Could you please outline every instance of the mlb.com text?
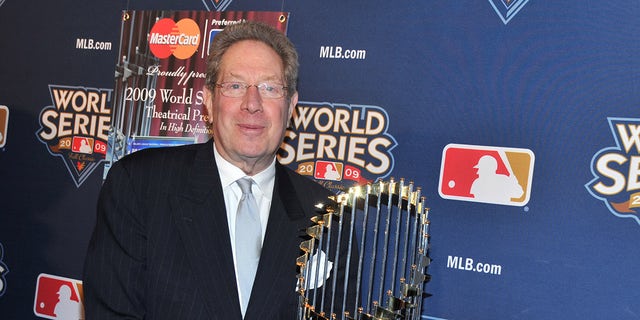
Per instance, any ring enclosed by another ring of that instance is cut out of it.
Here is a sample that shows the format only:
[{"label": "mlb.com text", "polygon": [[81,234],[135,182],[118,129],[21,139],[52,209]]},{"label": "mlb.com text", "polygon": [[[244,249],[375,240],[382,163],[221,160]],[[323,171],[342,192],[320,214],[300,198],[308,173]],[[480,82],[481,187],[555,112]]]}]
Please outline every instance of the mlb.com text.
[{"label": "mlb.com text", "polygon": [[498,264],[485,263],[481,262],[475,262],[473,258],[465,258],[457,256],[453,256],[449,255],[447,261],[447,268],[480,273],[496,275],[501,275],[502,271],[502,266]]}]

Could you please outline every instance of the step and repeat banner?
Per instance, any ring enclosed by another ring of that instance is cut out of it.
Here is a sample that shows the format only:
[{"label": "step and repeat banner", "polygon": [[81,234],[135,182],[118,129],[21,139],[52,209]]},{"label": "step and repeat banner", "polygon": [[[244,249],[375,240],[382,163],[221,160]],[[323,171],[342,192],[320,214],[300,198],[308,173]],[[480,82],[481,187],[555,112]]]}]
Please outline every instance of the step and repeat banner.
[{"label": "step and repeat banner", "polygon": [[[211,39],[226,26],[246,20],[263,21],[286,33],[300,53],[299,103],[278,156],[278,161],[336,192],[380,179],[403,178],[420,186],[430,208],[431,262],[422,315],[423,319],[639,319],[640,305],[636,299],[640,277],[640,177],[640,2],[589,1],[580,3],[527,0],[490,0],[454,2],[388,1],[129,0],[92,2],[0,0],[0,281],[0,319],[82,319],[82,265],[95,218],[97,195],[111,165],[127,154],[145,148],[196,143],[209,139],[203,102],[204,65]],[[168,43],[177,29],[181,35],[178,46]]]}]

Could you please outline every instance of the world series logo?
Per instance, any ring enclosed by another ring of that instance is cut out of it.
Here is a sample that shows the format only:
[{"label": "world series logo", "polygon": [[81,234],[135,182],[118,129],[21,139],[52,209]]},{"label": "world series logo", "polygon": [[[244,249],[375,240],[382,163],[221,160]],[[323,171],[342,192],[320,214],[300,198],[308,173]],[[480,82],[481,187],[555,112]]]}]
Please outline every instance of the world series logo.
[{"label": "world series logo", "polygon": [[294,113],[291,122],[291,128],[285,133],[285,140],[278,155],[279,162],[290,167],[300,174],[312,177],[327,188],[335,192],[343,191],[354,185],[362,184],[389,176],[394,166],[394,158],[391,152],[397,143],[394,137],[388,132],[389,120],[386,110],[376,106],[355,105],[309,102],[300,101]]},{"label": "world series logo", "polygon": [[530,198],[533,170],[535,157],[532,151],[527,149],[456,144],[448,144],[443,151],[440,176],[438,190],[441,197],[447,199],[517,206],[523,206],[527,204]]},{"label": "world series logo", "polygon": [[202,0],[204,5],[206,9],[211,11],[211,9],[208,5],[207,3],[210,3],[215,11],[223,11],[230,5],[233,0]]},{"label": "world series logo", "polygon": [[4,249],[2,243],[0,243],[0,297],[2,297],[5,293],[7,288],[5,275],[9,272],[9,270],[5,263],[3,261]]},{"label": "world series logo", "polygon": [[590,168],[594,178],[585,186],[590,194],[597,199],[602,201],[611,213],[617,217],[633,219],[640,225],[640,119],[634,118],[620,118],[608,117],[609,126],[615,142],[615,146],[606,147],[597,152],[592,158]]},{"label": "world series logo", "polygon": [[41,129],[35,134],[41,142],[46,145],[49,153],[54,156],[62,159],[77,187],[81,185],[105,158],[107,147],[108,133],[110,126],[111,114],[110,104],[112,89],[101,89],[55,85],[48,85],[53,105],[45,107],[41,112],[39,117]]},{"label": "world series logo", "polygon": [[510,20],[518,14],[523,7],[527,4],[529,0],[489,0],[489,2],[504,24],[508,24]]}]

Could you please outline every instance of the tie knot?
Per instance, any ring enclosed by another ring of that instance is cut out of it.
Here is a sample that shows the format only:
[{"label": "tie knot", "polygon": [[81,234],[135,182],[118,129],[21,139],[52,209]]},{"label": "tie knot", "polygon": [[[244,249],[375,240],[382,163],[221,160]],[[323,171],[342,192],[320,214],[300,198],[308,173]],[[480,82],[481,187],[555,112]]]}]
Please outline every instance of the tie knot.
[{"label": "tie knot", "polygon": [[250,194],[252,193],[251,188],[253,181],[251,178],[241,178],[236,181],[240,188],[241,188],[243,195]]}]

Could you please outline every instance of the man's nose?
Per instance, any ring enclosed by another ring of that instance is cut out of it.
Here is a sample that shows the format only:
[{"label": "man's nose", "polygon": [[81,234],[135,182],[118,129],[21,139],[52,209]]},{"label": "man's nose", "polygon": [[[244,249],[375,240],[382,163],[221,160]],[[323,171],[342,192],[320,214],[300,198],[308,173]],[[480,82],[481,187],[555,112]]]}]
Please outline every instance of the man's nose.
[{"label": "man's nose", "polygon": [[262,99],[259,90],[257,86],[253,85],[248,87],[245,96],[245,108],[251,113],[257,112],[262,110]]}]

